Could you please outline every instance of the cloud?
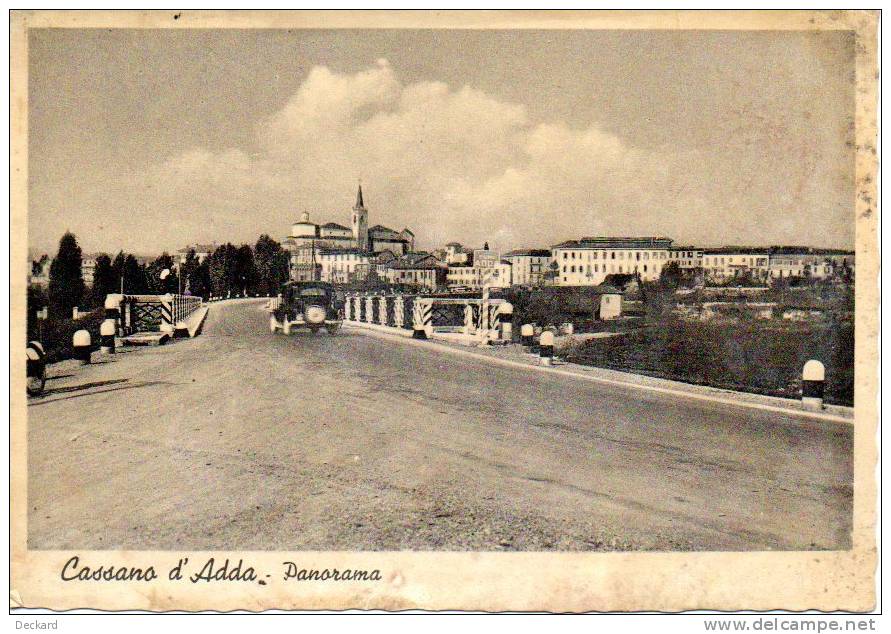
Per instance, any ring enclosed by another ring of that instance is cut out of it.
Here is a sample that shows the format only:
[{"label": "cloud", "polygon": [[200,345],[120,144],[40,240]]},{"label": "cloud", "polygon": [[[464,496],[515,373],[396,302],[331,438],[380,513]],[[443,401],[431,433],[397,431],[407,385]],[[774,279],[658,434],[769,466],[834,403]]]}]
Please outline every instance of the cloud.
[{"label": "cloud", "polygon": [[[452,240],[476,245],[488,240],[502,248],[549,245],[566,238],[596,234],[674,234],[681,225],[689,237],[709,241],[717,218],[744,236],[750,229],[745,213],[748,189],[776,187],[775,178],[759,165],[739,164],[734,180],[710,165],[711,147],[675,152],[670,148],[638,149],[592,124],[578,129],[559,122],[532,122],[524,105],[503,101],[470,86],[452,87],[434,80],[403,84],[386,59],[354,74],[337,73],[326,67],[315,67],[279,111],[256,122],[255,148],[218,151],[194,148],[147,168],[135,178],[134,195],[141,196],[146,218],[163,208],[177,211],[180,225],[170,238],[253,240],[262,231],[281,237],[300,212],[308,209],[316,220],[346,222],[358,178],[362,179],[373,224],[413,228],[422,245],[433,246]],[[776,170],[789,169],[777,161]]]}]

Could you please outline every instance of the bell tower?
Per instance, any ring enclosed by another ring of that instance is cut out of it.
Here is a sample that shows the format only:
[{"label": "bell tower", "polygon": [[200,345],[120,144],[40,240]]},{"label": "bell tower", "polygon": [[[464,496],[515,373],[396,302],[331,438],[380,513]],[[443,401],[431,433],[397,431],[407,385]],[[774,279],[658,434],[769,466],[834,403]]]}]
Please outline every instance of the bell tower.
[{"label": "bell tower", "polygon": [[357,248],[362,251],[366,251],[369,249],[368,238],[368,212],[364,205],[363,195],[360,181],[358,188],[356,203],[353,208],[352,221],[352,227],[353,235]]}]

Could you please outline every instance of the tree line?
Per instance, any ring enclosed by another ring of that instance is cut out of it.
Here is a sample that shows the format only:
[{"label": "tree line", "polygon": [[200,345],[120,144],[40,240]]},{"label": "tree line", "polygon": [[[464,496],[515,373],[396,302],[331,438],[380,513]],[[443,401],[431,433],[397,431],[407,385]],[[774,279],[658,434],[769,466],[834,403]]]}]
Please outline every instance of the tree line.
[{"label": "tree line", "polygon": [[[29,316],[46,306],[55,318],[70,318],[74,307],[87,310],[103,306],[105,298],[110,293],[143,294],[185,294],[204,298],[276,295],[280,285],[288,279],[288,254],[277,241],[265,234],[260,236],[254,245],[244,244],[238,246],[228,243],[221,245],[203,259],[191,248],[181,261],[165,252],[150,262],[142,263],[132,254],[120,251],[113,257],[104,253],[96,256],[92,285],[86,285],[83,275],[83,254],[74,234],[68,232],[61,238],[57,253],[50,263],[48,284],[46,290],[33,284],[28,287],[28,304]],[[32,274],[39,274],[49,257],[44,256],[39,260],[32,262]],[[161,279],[164,269],[170,272]]]}]

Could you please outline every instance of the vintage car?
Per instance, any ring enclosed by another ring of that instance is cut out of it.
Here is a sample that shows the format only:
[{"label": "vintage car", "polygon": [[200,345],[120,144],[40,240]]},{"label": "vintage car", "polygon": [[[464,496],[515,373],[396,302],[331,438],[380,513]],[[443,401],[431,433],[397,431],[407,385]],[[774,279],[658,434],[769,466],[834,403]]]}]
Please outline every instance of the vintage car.
[{"label": "vintage car", "polygon": [[270,330],[273,334],[280,329],[286,336],[296,327],[304,327],[315,333],[324,327],[330,335],[335,333],[342,323],[342,304],[334,287],[327,282],[288,282],[281,287],[281,295],[270,310]]}]

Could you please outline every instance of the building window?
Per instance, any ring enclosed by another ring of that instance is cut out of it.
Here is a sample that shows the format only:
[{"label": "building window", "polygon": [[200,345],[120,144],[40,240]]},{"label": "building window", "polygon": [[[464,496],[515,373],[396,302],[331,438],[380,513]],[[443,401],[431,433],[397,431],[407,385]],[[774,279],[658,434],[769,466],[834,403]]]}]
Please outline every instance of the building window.
[{"label": "building window", "polygon": [[563,259],[567,259],[568,258],[568,254],[569,253],[565,252],[563,254]]},{"label": "building window", "polygon": [[647,272],[647,265],[643,265],[643,271],[646,272]]}]

